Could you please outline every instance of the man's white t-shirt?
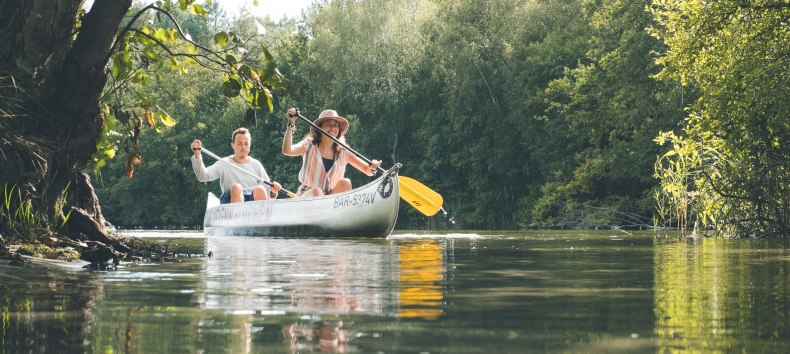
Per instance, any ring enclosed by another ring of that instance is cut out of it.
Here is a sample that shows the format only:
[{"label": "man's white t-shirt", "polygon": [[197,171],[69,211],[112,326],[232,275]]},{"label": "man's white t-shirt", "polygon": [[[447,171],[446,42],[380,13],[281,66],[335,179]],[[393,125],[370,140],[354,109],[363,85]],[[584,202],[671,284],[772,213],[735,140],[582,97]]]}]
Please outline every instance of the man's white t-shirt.
[{"label": "man's white t-shirt", "polygon": [[202,182],[207,182],[220,179],[220,187],[223,193],[230,189],[231,184],[235,183],[239,183],[246,192],[261,184],[270,194],[270,187],[261,181],[270,181],[269,177],[261,163],[256,159],[249,157],[248,162],[241,164],[235,162],[232,155],[222,158],[224,161],[242,168],[261,178],[255,178],[245,173],[222,162],[217,162],[207,168],[204,164],[202,158],[197,158],[193,155],[191,159],[193,170],[198,180]]}]

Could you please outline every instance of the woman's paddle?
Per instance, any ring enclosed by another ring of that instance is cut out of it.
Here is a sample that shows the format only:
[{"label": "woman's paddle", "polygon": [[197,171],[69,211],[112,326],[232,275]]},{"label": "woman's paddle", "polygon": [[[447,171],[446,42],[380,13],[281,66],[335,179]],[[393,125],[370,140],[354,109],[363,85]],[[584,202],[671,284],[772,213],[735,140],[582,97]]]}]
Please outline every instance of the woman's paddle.
[{"label": "woman's paddle", "polygon": [[[216,160],[221,162],[238,170],[239,171],[251,176],[255,178],[259,181],[264,183],[269,186],[273,186],[273,183],[265,180],[261,177],[254,174],[249,171],[244,169],[225,160],[205,148],[197,148]],[[292,198],[298,197],[293,193],[283,188],[279,190],[285,192],[288,196]]]},{"label": "woman's paddle", "polygon": [[[426,216],[433,216],[441,209],[445,215],[447,213],[442,209],[443,199],[441,195],[419,182],[411,178],[403,176],[399,176],[399,183],[402,188],[400,190],[400,197]],[[361,154],[346,145],[320,128],[303,116],[297,111],[296,116],[306,123],[361,159],[369,164],[372,162]],[[387,171],[379,167],[382,172]]]}]

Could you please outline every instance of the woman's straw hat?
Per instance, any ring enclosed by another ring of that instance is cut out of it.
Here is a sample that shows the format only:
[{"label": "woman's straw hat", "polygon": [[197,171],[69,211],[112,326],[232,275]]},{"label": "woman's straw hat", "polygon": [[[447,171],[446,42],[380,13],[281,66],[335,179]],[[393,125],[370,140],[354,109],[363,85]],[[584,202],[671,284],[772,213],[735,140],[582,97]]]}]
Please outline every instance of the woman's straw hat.
[{"label": "woman's straw hat", "polygon": [[[319,116],[313,123],[320,128],[322,123],[327,120],[334,120],[338,123],[340,130],[340,136],[344,135],[347,131],[349,127],[349,122],[343,117],[339,116],[335,110],[323,110]],[[317,132],[315,128],[311,127],[311,133],[315,135]]]}]

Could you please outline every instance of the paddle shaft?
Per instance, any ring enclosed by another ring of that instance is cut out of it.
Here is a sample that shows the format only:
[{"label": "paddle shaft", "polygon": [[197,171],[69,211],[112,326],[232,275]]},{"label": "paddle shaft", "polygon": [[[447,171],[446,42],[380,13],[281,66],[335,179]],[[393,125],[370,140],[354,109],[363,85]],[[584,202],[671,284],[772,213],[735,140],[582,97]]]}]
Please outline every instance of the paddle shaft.
[{"label": "paddle shaft", "polygon": [[[273,186],[273,183],[265,180],[260,176],[255,175],[249,171],[244,169],[225,160],[218,156],[212,152],[205,148],[197,148],[204,153],[217,160],[244,173],[253,177],[269,186]],[[279,189],[283,191],[292,198],[294,198],[297,196],[295,194],[283,188]]]}]

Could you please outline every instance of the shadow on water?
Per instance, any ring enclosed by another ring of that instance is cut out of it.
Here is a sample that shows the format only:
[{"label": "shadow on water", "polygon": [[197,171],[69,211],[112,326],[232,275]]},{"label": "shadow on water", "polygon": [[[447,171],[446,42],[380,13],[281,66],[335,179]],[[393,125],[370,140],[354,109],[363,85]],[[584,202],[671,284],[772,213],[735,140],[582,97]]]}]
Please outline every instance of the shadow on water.
[{"label": "shadow on water", "polygon": [[152,232],[143,236],[210,256],[160,263],[123,264],[116,270],[103,272],[82,270],[38,272],[0,266],[3,325],[0,335],[0,353],[33,352],[225,353],[370,352],[403,353],[428,352],[454,353],[723,351],[786,352],[790,349],[790,284],[790,253],[785,243],[760,240],[668,239],[648,233],[552,231],[544,232],[401,233],[384,240],[334,239],[280,239],[241,237],[204,237],[200,234]]}]

